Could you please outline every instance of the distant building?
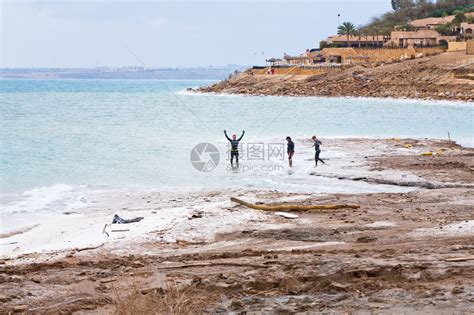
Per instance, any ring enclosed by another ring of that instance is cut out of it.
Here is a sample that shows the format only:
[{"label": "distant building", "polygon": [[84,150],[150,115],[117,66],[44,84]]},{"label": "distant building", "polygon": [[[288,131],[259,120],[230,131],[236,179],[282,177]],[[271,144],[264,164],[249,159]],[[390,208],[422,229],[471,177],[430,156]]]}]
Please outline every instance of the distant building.
[{"label": "distant building", "polygon": [[285,64],[284,60],[279,58],[271,58],[266,60],[266,63],[271,65],[272,66]]},{"label": "distant building", "polygon": [[452,16],[440,17],[433,17],[415,20],[409,23],[415,30],[435,30],[437,26],[444,25],[450,23],[454,20],[455,16],[453,14]]},{"label": "distant building", "polygon": [[[455,15],[449,15],[451,16],[441,17],[433,17],[415,20],[409,23],[415,30],[435,30],[436,28],[437,27],[441,25],[445,25],[454,21],[455,17]],[[474,17],[474,12],[470,12],[463,14],[467,17]]]},{"label": "distant building", "polygon": [[140,66],[124,66],[119,69],[119,71],[130,72],[144,72],[146,69],[144,67]]},{"label": "distant building", "polygon": [[[396,27],[395,30],[391,32],[390,36],[375,35],[361,36],[353,35],[348,38],[344,35],[336,35],[330,36],[326,39],[326,43],[331,47],[346,47],[359,48],[382,47],[421,47],[443,45],[447,46],[448,42],[455,41],[457,36],[449,36],[443,35],[436,31],[437,27],[451,23],[455,20],[456,16],[452,15],[444,17],[433,17],[414,20],[409,23],[413,29],[409,31],[405,30],[400,30],[401,26]],[[453,34],[456,34],[467,39],[474,38],[473,29],[474,31],[474,24],[465,22],[457,26],[453,26],[452,30]],[[464,13],[464,16],[474,18],[474,12]]]},{"label": "distant building", "polygon": [[[376,36],[369,35],[367,36],[349,36],[349,47],[357,48],[358,47],[364,48],[369,47],[382,47],[389,37],[380,35]],[[348,47],[348,40],[347,36],[343,35],[335,35],[327,38],[326,42],[330,45],[338,46],[343,47]]]},{"label": "distant building", "polygon": [[461,23],[460,28],[460,34],[464,36],[466,38],[474,38],[473,29],[474,31],[474,23]]},{"label": "distant building", "polygon": [[302,54],[298,56],[292,56],[285,54],[283,59],[285,60],[287,65],[307,65],[311,63],[310,59],[307,54]]},{"label": "distant building", "polygon": [[446,36],[442,35],[436,31],[429,29],[426,30],[410,31],[395,31],[391,32],[390,41],[387,42],[387,46],[408,47],[420,47],[429,46],[446,45],[450,41],[455,41],[457,36]]},{"label": "distant building", "polygon": [[[448,42],[455,41],[457,36],[446,36],[439,33],[435,30],[438,26],[445,25],[453,22],[456,16],[454,15],[443,17],[433,17],[415,20],[409,23],[414,29],[414,31],[395,31],[391,33],[391,38],[387,45],[402,47],[417,46],[424,46],[447,45]],[[463,36],[466,38],[472,38],[473,34],[474,24],[463,23],[458,27],[453,27],[452,32]],[[465,17],[474,17],[474,12],[465,13]]]}]

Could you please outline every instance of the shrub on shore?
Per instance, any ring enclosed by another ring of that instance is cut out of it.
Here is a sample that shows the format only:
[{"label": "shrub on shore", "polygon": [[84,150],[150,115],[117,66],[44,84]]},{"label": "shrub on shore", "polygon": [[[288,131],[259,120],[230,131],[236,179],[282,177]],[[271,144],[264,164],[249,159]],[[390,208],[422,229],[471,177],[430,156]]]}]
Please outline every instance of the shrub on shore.
[{"label": "shrub on shore", "polygon": [[165,289],[160,288],[148,290],[140,290],[134,285],[131,295],[123,296],[116,292],[116,302],[115,315],[121,315],[150,314],[204,314],[212,304],[216,302],[214,297],[201,291],[195,287],[173,283]]}]

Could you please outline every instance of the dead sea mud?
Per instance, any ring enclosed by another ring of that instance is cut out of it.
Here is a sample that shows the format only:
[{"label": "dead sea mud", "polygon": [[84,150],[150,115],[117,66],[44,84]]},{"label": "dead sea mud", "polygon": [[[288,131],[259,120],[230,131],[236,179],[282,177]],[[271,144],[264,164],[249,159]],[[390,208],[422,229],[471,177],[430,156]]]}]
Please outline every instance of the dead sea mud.
[{"label": "dead sea mud", "polygon": [[[289,193],[276,191],[242,190],[237,192],[206,193],[199,197],[209,200],[208,207],[221,207],[222,217],[233,217],[257,211],[221,200],[236,196],[269,204],[288,202],[301,205],[345,203],[358,204],[361,208],[298,212],[299,218],[290,220],[265,212],[244,224],[236,222],[233,229],[223,230],[204,242],[196,231],[209,224],[208,220],[217,220],[203,209],[203,215],[163,231],[152,231],[142,243],[124,240],[122,244],[80,251],[70,249],[60,253],[30,254],[2,259],[0,266],[0,312],[107,314],[142,314],[146,313],[175,314],[208,313],[214,314],[266,312],[271,313],[324,312],[334,314],[398,313],[417,314],[470,314],[474,300],[474,260],[469,260],[474,254],[474,201],[472,188],[473,178],[470,150],[454,145],[438,156],[425,156],[420,153],[448,146],[444,141],[412,141],[409,149],[404,146],[408,139],[395,140],[349,140],[337,144],[346,147],[366,145],[386,148],[391,155],[365,155],[364,151],[359,159],[366,164],[357,164],[352,168],[359,170],[363,167],[370,170],[370,177],[391,176],[393,172],[415,177],[419,181],[460,184],[450,188],[425,189],[421,187],[405,192],[334,194]],[[183,241],[180,237],[171,238],[171,233],[187,233],[185,227],[193,227],[193,236]],[[183,198],[183,202],[195,203],[196,199]],[[348,175],[354,170],[345,168]]]}]

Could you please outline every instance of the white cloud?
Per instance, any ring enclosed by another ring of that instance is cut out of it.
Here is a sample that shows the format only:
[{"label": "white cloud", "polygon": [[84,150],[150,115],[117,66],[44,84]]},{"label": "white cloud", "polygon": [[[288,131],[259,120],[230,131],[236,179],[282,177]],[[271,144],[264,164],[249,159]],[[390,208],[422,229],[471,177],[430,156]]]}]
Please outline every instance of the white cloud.
[{"label": "white cloud", "polygon": [[[262,2],[204,2],[188,1],[132,2],[110,1],[2,2],[1,56],[1,66],[16,67],[28,66],[83,67],[95,66],[98,59],[101,66],[140,65],[126,49],[127,45],[134,51],[150,66],[187,66],[220,65],[230,63],[250,64],[260,62],[270,56],[281,56],[283,52],[296,53],[316,46],[318,41],[335,31],[337,24],[337,13],[341,13],[344,18],[359,25],[375,14],[379,14],[390,7],[389,1],[374,3],[344,0],[345,5],[328,0],[318,2],[274,2],[270,5]],[[255,56],[256,51],[265,51],[265,56]]]},{"label": "white cloud", "polygon": [[97,61],[107,65],[120,65],[130,62],[134,65],[135,61],[124,49],[124,45],[130,42],[135,42],[138,37],[148,37],[166,24],[168,19],[160,17],[148,17],[142,18],[135,16],[128,18],[122,18],[118,16],[113,19],[93,19],[72,14],[61,14],[65,9],[59,6],[51,7],[28,5],[24,3],[16,4],[7,3],[2,9],[2,28],[1,33],[2,43],[1,66],[17,67],[38,65],[63,67],[70,66],[94,66]]}]

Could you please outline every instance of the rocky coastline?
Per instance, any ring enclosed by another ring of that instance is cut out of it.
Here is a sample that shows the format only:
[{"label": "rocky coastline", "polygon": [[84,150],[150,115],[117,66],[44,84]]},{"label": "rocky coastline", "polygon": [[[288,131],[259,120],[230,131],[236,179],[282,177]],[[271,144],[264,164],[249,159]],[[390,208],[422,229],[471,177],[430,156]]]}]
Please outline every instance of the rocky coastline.
[{"label": "rocky coastline", "polygon": [[401,98],[464,101],[469,102],[474,101],[474,56],[449,53],[445,53],[435,56],[403,61],[389,64],[347,66],[340,69],[317,75],[267,75],[255,74],[255,70],[249,69],[242,73],[212,85],[199,88],[196,92],[213,93],[224,93],[263,96],[267,95],[282,96],[307,96]]}]

